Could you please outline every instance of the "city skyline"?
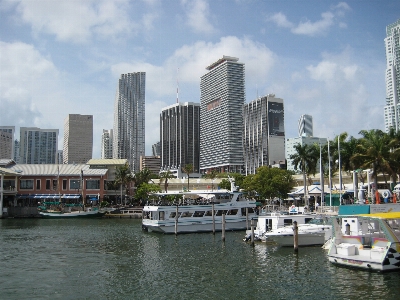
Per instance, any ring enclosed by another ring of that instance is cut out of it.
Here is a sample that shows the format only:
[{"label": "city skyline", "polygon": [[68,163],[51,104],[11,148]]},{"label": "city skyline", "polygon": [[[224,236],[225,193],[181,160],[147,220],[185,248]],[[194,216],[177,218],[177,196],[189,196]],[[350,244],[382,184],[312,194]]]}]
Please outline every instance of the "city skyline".
[{"label": "city skyline", "polygon": [[16,126],[16,138],[20,127],[56,128],[60,130],[58,145],[62,145],[63,133],[63,120],[66,114],[89,114],[94,116],[93,158],[100,157],[102,129],[113,128],[113,107],[115,95],[115,84],[122,73],[146,71],[146,155],[150,155],[152,145],[159,140],[159,116],[161,109],[177,102],[200,102],[200,79],[209,63],[225,55],[237,57],[246,65],[246,103],[260,96],[273,93],[285,100],[285,128],[287,137],[297,137],[297,123],[299,115],[310,114],[319,128],[314,128],[314,135],[331,139],[336,135],[345,131],[356,137],[361,129],[384,129],[385,83],[385,48],[386,26],[399,20],[400,3],[396,1],[293,1],[262,1],[254,0],[228,1],[210,1],[202,0],[165,2],[156,0],[128,1],[70,1],[63,3],[47,1],[5,0],[0,6],[0,50],[2,54],[0,61],[1,74],[0,105],[7,108],[0,111],[1,126]]}]

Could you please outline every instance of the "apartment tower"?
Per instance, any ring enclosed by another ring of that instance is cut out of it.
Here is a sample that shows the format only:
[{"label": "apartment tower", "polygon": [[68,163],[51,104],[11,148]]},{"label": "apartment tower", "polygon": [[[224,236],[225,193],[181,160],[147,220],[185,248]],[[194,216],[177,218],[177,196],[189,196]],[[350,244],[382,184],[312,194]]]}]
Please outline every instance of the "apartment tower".
[{"label": "apartment tower", "polygon": [[113,129],[107,130],[103,129],[103,131],[101,141],[101,159],[110,159],[114,156],[112,154],[113,146]]},{"label": "apartment tower", "polygon": [[115,99],[114,114],[113,143],[113,158],[120,159],[127,159],[132,172],[139,172],[140,168],[140,156],[145,156],[145,84],[146,72],[137,72],[135,73],[122,74],[119,80]]},{"label": "apartment tower", "polygon": [[386,104],[384,108],[385,131],[389,132],[390,128],[394,128],[398,133],[399,127],[399,119],[400,107],[399,103],[400,91],[400,19],[394,23],[387,26],[386,31],[386,38],[384,39],[386,51]]},{"label": "apartment tower", "polygon": [[34,127],[20,127],[20,146],[19,153],[20,157],[18,163],[25,164],[53,164],[57,163],[58,138],[59,130],[57,129],[42,129]]},{"label": "apartment tower", "polygon": [[10,160],[14,158],[14,141],[15,127],[13,126],[0,126],[0,159],[10,159]]},{"label": "apartment tower", "polygon": [[302,114],[298,122],[298,132],[299,132],[298,136],[306,136],[310,137],[313,136],[313,120],[311,115],[304,114],[303,116]]},{"label": "apartment tower", "polygon": [[184,103],[177,103],[163,109],[160,115],[160,135],[161,167],[165,169],[178,169],[190,164],[193,166],[193,173],[199,173],[200,131],[200,104],[198,103],[186,102]]},{"label": "apartment tower", "polygon": [[243,108],[245,101],[245,67],[243,63],[238,62],[239,58],[224,56],[207,67],[208,72],[201,77],[200,92],[200,173],[206,173],[212,170],[219,172],[233,172],[242,173],[244,161],[243,158]]},{"label": "apartment tower", "polygon": [[63,163],[66,164],[84,164],[88,162],[92,158],[93,148],[93,116],[91,115],[70,114],[65,118],[64,125],[63,154]]},{"label": "apartment tower", "polygon": [[284,110],[283,99],[275,98],[275,94],[269,94],[263,97],[260,97],[244,105],[244,137],[243,141],[244,153],[244,167],[245,175],[250,174],[255,174],[257,169],[262,166],[273,166],[285,164],[285,141],[284,118]]}]

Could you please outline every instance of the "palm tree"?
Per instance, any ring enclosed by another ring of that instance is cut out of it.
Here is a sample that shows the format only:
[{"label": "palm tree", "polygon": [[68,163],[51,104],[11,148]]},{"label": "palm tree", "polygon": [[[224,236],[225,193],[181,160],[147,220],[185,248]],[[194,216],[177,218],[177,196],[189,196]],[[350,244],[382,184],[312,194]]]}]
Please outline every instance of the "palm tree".
[{"label": "palm tree", "polygon": [[368,131],[364,130],[360,131],[360,135],[362,135],[362,137],[359,141],[357,148],[360,151],[351,157],[352,160],[362,168],[372,168],[373,172],[374,184],[375,188],[377,188],[377,176],[378,172],[380,172],[392,174],[393,170],[390,165],[390,148],[388,145],[390,141],[387,134],[377,129],[373,129]]},{"label": "palm tree", "polygon": [[187,189],[188,191],[190,190],[189,187],[189,178],[191,173],[193,173],[193,170],[194,168],[192,164],[188,164],[183,167],[182,166],[182,170],[187,176],[188,181],[188,185]]},{"label": "palm tree", "polygon": [[[121,197],[121,205],[122,203],[123,195],[122,190],[123,192],[123,188],[127,189],[129,185],[133,180],[132,172],[131,171],[128,163],[127,163],[123,166],[117,166],[116,169],[116,175],[115,182],[120,185]],[[125,206],[126,204],[126,198],[125,200]]]},{"label": "palm tree", "polygon": [[218,172],[214,169],[212,170],[204,176],[207,178],[211,179],[212,181],[212,192],[214,188],[214,181],[218,174]]},{"label": "palm tree", "polygon": [[[299,168],[303,174],[304,195],[305,197],[306,198],[306,191],[307,187],[306,180],[306,174],[312,170],[315,166],[313,168],[314,161],[315,151],[312,146],[308,145],[295,144],[297,145],[293,146],[297,153],[290,155],[289,159],[291,159],[295,169],[297,170]],[[309,199],[304,199],[306,200],[306,205],[308,206],[309,205],[308,200]]]},{"label": "palm tree", "polygon": [[165,191],[167,194],[168,188],[168,179],[174,178],[174,177],[171,171],[169,170],[165,171],[164,171],[160,173],[160,185],[164,180],[164,185]]}]

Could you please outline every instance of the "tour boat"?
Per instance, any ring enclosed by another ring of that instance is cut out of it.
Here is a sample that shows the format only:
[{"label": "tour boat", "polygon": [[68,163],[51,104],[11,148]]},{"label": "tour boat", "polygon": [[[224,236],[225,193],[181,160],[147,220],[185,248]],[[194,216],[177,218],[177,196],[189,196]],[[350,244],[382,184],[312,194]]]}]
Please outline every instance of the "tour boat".
[{"label": "tour boat", "polygon": [[331,263],[342,266],[353,267],[382,272],[387,271],[400,271],[400,212],[386,212],[388,213],[364,214],[349,216],[338,216],[333,218],[333,236],[328,253],[328,258]]},{"label": "tour boat", "polygon": [[[249,227],[250,219],[257,215],[256,200],[250,200],[245,198],[242,192],[238,191],[232,178],[230,178],[231,186],[231,190],[201,191],[165,193],[156,193],[160,200],[158,204],[145,205],[142,214],[142,230],[169,234],[174,233],[191,233],[221,231],[224,227],[226,231],[245,230]],[[183,200],[167,205],[162,199],[167,195],[183,196]],[[197,200],[192,200],[194,196]]]}]

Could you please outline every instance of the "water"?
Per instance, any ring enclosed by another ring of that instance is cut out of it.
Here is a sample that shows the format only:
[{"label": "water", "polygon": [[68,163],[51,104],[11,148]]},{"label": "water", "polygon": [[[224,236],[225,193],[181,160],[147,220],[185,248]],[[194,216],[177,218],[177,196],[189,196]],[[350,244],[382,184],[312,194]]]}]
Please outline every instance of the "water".
[{"label": "water", "polygon": [[124,219],[49,220],[39,219],[2,219],[0,225],[0,299],[274,299],[399,299],[400,289],[400,273],[379,274],[333,266],[327,260],[324,250],[318,247],[300,248],[297,256],[291,248],[280,248],[271,245],[257,244],[253,247],[243,242],[244,232],[226,232],[226,241],[222,243],[220,232],[214,236],[210,233],[181,235],[177,236],[141,232],[140,220]]}]

